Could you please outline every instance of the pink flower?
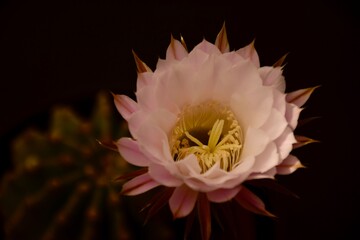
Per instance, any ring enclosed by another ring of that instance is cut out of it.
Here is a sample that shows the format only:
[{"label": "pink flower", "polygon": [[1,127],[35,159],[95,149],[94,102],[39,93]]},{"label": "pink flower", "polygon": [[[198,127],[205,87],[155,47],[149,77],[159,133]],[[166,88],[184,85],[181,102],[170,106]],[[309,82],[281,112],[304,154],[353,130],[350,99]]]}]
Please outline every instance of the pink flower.
[{"label": "pink flower", "polygon": [[258,213],[269,215],[260,199],[241,184],[248,180],[273,177],[277,174],[289,174],[302,166],[298,158],[290,154],[294,144],[302,145],[312,140],[305,137],[302,142],[298,142],[294,135],[302,105],[307,101],[314,88],[305,89],[285,94],[285,79],[282,74],[282,60],[273,66],[260,67],[259,58],[253,43],[236,51],[230,51],[224,27],[216,39],[215,45],[204,40],[188,53],[185,44],[172,38],[164,60],[159,60],[155,71],[151,71],[135,54],[138,70],[136,101],[124,95],[115,95],[115,103],[118,110],[128,124],[132,138],[121,138],[117,143],[118,150],[129,163],[147,169],[123,185],[123,192],[128,195],[138,195],[158,186],[170,187],[169,204],[174,218],[185,217],[192,211],[197,201],[215,202],[220,203],[234,199],[246,208]]}]

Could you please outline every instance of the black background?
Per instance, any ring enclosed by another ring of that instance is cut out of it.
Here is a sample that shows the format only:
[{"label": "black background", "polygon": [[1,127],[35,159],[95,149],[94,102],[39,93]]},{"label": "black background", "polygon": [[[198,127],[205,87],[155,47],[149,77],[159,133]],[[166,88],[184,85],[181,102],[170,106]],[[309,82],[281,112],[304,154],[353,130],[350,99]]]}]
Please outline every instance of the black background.
[{"label": "black background", "polygon": [[86,112],[88,99],[92,99],[99,90],[107,90],[117,93],[131,94],[135,91],[136,69],[131,52],[132,48],[153,70],[159,57],[164,57],[172,33],[176,39],[182,34],[190,50],[204,38],[212,42],[225,21],[231,49],[237,49],[256,39],[255,43],[262,65],[271,65],[285,53],[290,52],[284,73],[287,81],[287,91],[320,85],[307,104],[302,117],[320,116],[321,118],[298,130],[303,134],[321,140],[321,144],[314,144],[298,150],[296,154],[307,167],[289,176],[279,178],[279,182],[299,195],[300,199],[286,198],[276,195],[269,197],[270,207],[279,218],[266,227],[269,236],[262,236],[263,239],[359,239],[360,189],[358,175],[360,158],[357,153],[358,147],[358,82],[359,26],[357,17],[360,13],[354,2],[346,1],[238,1],[191,2],[181,1],[149,1],[145,3],[125,1],[9,1],[0,2],[0,128],[1,146],[0,165],[2,173],[11,167],[9,146],[11,139],[28,126],[42,126],[47,120],[49,110],[55,105],[64,104],[78,106]]}]

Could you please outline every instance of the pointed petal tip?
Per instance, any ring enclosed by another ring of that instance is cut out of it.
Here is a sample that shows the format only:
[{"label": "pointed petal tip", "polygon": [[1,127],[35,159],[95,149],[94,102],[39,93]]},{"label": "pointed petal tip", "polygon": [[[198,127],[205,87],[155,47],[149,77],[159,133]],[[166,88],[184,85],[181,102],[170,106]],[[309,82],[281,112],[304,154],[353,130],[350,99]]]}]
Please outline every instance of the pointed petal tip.
[{"label": "pointed petal tip", "polygon": [[297,135],[296,134],[295,138],[297,142],[293,144],[293,147],[294,149],[299,148],[312,143],[321,143],[321,141],[319,140],[314,139],[303,136]]},{"label": "pointed petal tip", "polygon": [[215,42],[215,46],[219,47],[218,48],[222,53],[229,52],[229,44],[226,31],[225,22],[224,22],[222,27],[216,38]]},{"label": "pointed petal tip", "polygon": [[184,39],[182,35],[180,35],[180,41],[183,46],[184,47],[187,52],[188,50],[188,49]]},{"label": "pointed petal tip", "polygon": [[140,59],[133,49],[132,48],[132,53],[134,57],[137,69],[138,74],[139,73],[148,72],[152,72],[150,68]]},{"label": "pointed petal tip", "polygon": [[175,189],[171,196],[169,200],[169,205],[174,219],[185,217],[193,211],[198,195],[198,192],[194,191],[186,186],[187,185],[182,185],[182,186],[175,188]]},{"label": "pointed petal tip", "polygon": [[275,218],[276,216],[267,210],[266,210],[264,202],[261,199],[248,189],[244,187],[243,186],[239,193],[235,196],[234,200],[244,208],[248,210],[253,213]]},{"label": "pointed petal tip", "polygon": [[113,151],[118,152],[118,149],[116,145],[116,142],[112,141],[113,142],[105,142],[98,139],[95,139],[96,142],[101,146],[105,148]]},{"label": "pointed petal tip", "polygon": [[289,54],[289,52],[285,54],[278,60],[273,64],[273,67],[279,67],[284,68],[286,64],[284,64],[285,59],[286,59]]},{"label": "pointed petal tip", "polygon": [[307,168],[307,166],[306,166],[301,163],[296,167],[301,168]]},{"label": "pointed petal tip", "polygon": [[309,98],[316,88],[317,89],[321,85],[316,85],[318,86],[306,88],[293,91],[294,92],[287,93],[286,97],[286,101],[290,103],[292,103],[298,106],[299,107],[303,106]]},{"label": "pointed petal tip", "polygon": [[173,36],[174,35],[170,34],[170,43],[168,48],[166,52],[166,59],[171,59],[180,60],[187,56],[188,55],[188,51],[184,43],[183,39],[180,41],[176,40]]}]

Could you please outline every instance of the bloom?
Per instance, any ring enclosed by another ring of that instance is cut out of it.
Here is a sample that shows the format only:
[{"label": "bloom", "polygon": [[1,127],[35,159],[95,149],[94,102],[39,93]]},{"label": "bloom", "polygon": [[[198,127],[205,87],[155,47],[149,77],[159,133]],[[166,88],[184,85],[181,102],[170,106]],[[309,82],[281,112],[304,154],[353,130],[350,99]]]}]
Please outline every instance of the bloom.
[{"label": "bloom", "polygon": [[220,203],[234,199],[245,207],[256,212],[269,215],[260,199],[241,184],[248,180],[273,177],[277,174],[290,174],[302,165],[296,157],[290,154],[294,144],[302,145],[312,140],[304,137],[299,143],[294,135],[302,105],[306,102],[314,88],[303,89],[285,94],[285,82],[282,72],[281,61],[272,66],[260,67],[259,58],[253,43],[236,51],[230,51],[224,26],[214,44],[204,40],[189,53],[183,41],[177,41],[172,38],[164,60],[159,60],[154,72],[135,55],[138,71],[136,101],[124,95],[115,95],[115,104],[122,117],[127,121],[132,138],[122,138],[116,142],[120,154],[130,163],[145,168],[142,173],[124,184],[123,193],[130,195],[136,195],[147,191],[158,186],[165,186],[174,190],[169,196],[170,208],[175,218],[187,216],[193,209],[197,201],[215,202]]}]

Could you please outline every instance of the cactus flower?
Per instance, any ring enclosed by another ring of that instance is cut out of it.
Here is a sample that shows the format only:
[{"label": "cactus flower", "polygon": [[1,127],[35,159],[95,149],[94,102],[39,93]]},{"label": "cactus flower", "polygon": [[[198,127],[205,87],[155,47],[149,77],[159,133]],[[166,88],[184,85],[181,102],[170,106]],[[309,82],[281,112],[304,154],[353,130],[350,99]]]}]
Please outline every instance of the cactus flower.
[{"label": "cactus flower", "polygon": [[[136,101],[124,95],[114,95],[115,104],[122,117],[127,121],[132,138],[121,138],[116,143],[119,153],[130,163],[145,169],[123,185],[123,193],[129,195],[137,195],[159,186],[164,186],[172,190],[168,197],[168,202],[174,218],[185,217],[192,212],[197,202],[201,201],[204,215],[210,216],[209,202],[221,203],[233,199],[246,208],[260,214],[271,215],[258,197],[243,185],[244,181],[265,178],[273,179],[276,174],[289,174],[302,166],[298,158],[290,153],[297,142],[294,133],[303,104],[307,101],[314,88],[304,89],[285,94],[285,81],[282,72],[282,59],[273,66],[260,66],[259,57],[252,43],[236,51],[230,51],[224,26],[213,44],[204,40],[188,52],[183,40],[179,41],[172,38],[164,60],[160,58],[154,72],[135,55],[138,71]],[[210,227],[205,228],[205,239],[209,237]],[[209,219],[204,220],[209,224]]]}]

